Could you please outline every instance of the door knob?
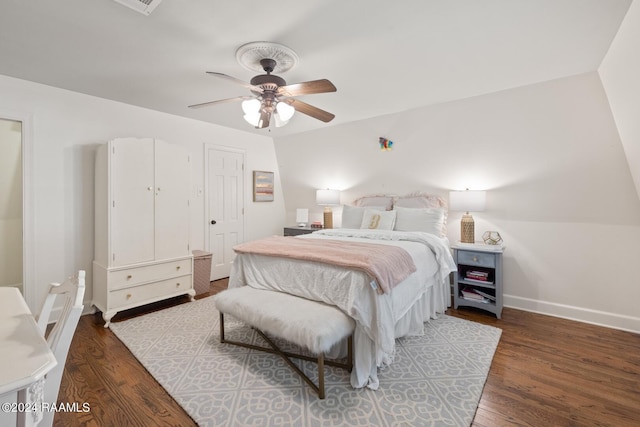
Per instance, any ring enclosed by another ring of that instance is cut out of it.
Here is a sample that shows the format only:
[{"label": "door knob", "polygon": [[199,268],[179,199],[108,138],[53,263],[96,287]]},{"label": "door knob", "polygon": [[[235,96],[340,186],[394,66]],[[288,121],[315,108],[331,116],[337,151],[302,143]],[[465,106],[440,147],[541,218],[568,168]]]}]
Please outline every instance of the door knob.
[{"label": "door knob", "polygon": [[211,224],[214,225],[216,224],[216,221],[215,220],[211,220]]}]

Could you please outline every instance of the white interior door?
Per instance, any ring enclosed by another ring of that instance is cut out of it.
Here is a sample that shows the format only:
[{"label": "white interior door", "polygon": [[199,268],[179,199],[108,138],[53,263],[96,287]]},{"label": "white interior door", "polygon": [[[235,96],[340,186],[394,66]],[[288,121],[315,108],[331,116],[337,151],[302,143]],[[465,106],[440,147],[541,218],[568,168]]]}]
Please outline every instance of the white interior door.
[{"label": "white interior door", "polygon": [[183,147],[156,140],[155,145],[155,259],[167,259],[189,255],[189,199],[190,177],[190,166],[188,153]]},{"label": "white interior door", "polygon": [[23,287],[23,194],[22,141],[22,122],[14,120],[5,119],[0,117],[0,286],[11,286],[16,287],[22,291]]},{"label": "white interior door", "polygon": [[207,205],[208,223],[208,251],[212,253],[211,281],[229,276],[232,264],[235,257],[233,247],[244,240],[244,152],[209,145],[205,146],[205,157],[207,161]]},{"label": "white interior door", "polygon": [[[33,177],[33,165],[32,118],[31,114],[22,112],[8,111],[0,111],[0,118],[17,123],[10,123],[11,128],[20,127],[21,135],[21,168],[22,172],[21,179],[21,190],[20,194],[22,211],[21,237],[17,238],[22,247],[21,267],[22,271],[21,281],[23,294],[30,309],[34,312],[40,308],[40,300],[41,294],[38,292],[34,277],[35,273],[35,236],[34,232],[35,226],[34,214]],[[2,158],[8,155],[1,146],[0,151]]]}]

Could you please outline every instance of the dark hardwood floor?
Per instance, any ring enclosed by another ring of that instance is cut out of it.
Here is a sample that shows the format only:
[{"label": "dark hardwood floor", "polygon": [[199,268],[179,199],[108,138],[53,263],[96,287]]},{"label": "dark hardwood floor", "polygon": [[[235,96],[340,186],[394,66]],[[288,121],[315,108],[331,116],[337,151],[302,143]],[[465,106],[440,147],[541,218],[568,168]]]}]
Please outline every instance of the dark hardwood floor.
[{"label": "dark hardwood floor", "polygon": [[[481,310],[465,309],[447,311],[449,315],[499,327],[503,332],[472,426],[640,426],[640,335],[506,308],[501,320]],[[145,370],[110,330],[104,328],[101,316],[97,314],[81,318],[71,346],[58,400],[63,403],[89,403],[91,411],[84,413],[57,413],[53,426],[195,426],[194,422],[157,382]],[[113,318],[114,322],[189,301],[185,297],[175,299],[119,314]],[[227,280],[212,282],[210,292],[197,298],[209,296],[227,287]]]}]

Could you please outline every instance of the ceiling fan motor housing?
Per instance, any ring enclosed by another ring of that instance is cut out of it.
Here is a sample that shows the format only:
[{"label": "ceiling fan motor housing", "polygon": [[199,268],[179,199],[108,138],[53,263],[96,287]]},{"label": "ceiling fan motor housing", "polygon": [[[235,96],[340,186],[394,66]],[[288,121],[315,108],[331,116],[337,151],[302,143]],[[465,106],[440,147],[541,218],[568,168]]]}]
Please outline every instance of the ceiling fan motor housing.
[{"label": "ceiling fan motor housing", "polygon": [[[278,87],[282,86],[286,86],[286,81],[280,77],[275,75],[267,74],[262,75],[258,75],[252,78],[250,82],[252,86],[257,86],[262,88],[266,91],[277,91]],[[255,94],[257,92],[251,91]]]}]

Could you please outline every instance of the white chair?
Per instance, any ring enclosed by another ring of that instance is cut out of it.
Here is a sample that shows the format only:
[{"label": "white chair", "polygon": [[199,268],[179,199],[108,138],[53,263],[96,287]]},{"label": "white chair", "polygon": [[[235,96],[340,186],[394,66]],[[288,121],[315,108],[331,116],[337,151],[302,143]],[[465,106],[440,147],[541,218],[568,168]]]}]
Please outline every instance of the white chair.
[{"label": "white chair", "polygon": [[[45,337],[58,363],[56,367],[47,374],[44,384],[44,402],[56,404],[62,376],[71,342],[83,309],[83,300],[85,289],[85,271],[80,270],[77,274],[68,278],[63,284],[51,283],[48,293],[36,321],[41,332]],[[50,332],[46,335],[46,331],[57,298],[63,299],[64,302],[58,318]],[[52,425],[54,412],[45,411],[40,425],[47,427]]]}]

